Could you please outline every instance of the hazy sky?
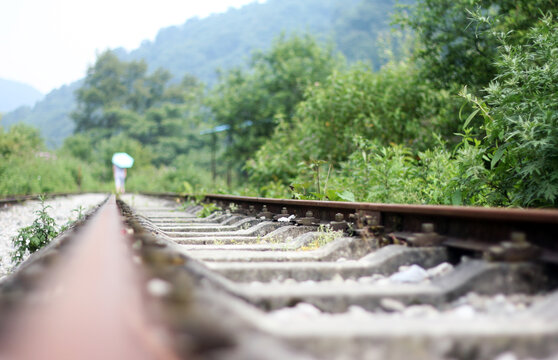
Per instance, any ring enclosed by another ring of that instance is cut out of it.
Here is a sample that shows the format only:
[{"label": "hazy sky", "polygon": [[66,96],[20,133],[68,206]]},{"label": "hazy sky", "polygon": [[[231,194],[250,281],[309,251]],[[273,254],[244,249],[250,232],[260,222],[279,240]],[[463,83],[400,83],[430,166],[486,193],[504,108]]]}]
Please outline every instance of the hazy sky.
[{"label": "hazy sky", "polygon": [[97,53],[109,48],[123,47],[129,50],[137,48],[144,39],[153,40],[161,27],[183,24],[188,18],[196,16],[203,17],[212,13],[225,11],[230,7],[238,7],[256,0],[159,0],[155,1],[139,0],[0,0],[0,78],[24,82],[45,93],[62,85],[84,77],[88,65],[94,64]]}]

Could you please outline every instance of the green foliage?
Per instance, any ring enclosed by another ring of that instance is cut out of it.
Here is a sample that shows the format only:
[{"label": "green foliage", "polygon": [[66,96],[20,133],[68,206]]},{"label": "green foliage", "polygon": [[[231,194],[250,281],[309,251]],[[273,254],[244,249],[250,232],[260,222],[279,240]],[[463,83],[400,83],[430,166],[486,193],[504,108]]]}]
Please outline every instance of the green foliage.
[{"label": "green foliage", "polygon": [[452,133],[457,130],[456,125],[447,114],[457,112],[457,101],[446,91],[433,89],[419,77],[413,66],[407,63],[389,64],[378,73],[370,72],[366,67],[356,66],[346,72],[335,72],[325,81],[308,88],[305,100],[298,105],[293,121],[280,120],[272,137],[259,149],[254,158],[248,162],[247,167],[253,181],[257,184],[265,184],[270,181],[279,181],[285,184],[292,182],[299,172],[292,164],[315,161],[315,159],[325,160],[336,168],[358,148],[358,137],[373,139],[378,143],[384,145],[402,143],[417,149],[425,149],[437,142],[433,134],[436,129],[450,139]]},{"label": "green foliage", "polygon": [[92,163],[95,174],[104,182],[108,182],[112,179],[111,158],[115,152],[127,152],[135,158],[134,167],[129,178],[129,190],[176,190],[184,179],[177,179],[183,172],[175,170],[185,162],[181,156],[189,153],[194,150],[199,151],[203,150],[205,145],[204,140],[199,137],[199,130],[207,116],[204,112],[203,103],[204,86],[191,76],[186,76],[181,83],[170,84],[171,75],[167,72],[159,69],[148,75],[145,62],[121,62],[114,53],[107,51],[99,56],[98,60],[89,70],[83,86],[77,91],[78,108],[72,115],[76,124],[76,134],[65,141],[61,153]]},{"label": "green foliage", "polygon": [[159,105],[164,99],[164,92],[171,75],[166,71],[159,69],[147,76],[147,64],[142,61],[122,62],[112,51],[106,51],[99,55],[95,64],[89,68],[83,85],[76,91],[77,109],[71,114],[76,126],[76,132],[85,132],[89,130],[95,130],[95,134],[102,130],[100,136],[111,134],[115,131],[122,130],[126,122],[134,121],[133,117],[144,113],[147,109]]},{"label": "green foliage", "polygon": [[61,157],[57,157],[53,154],[49,153],[44,153],[45,158],[33,153],[23,156],[13,156],[3,160],[0,164],[0,195],[27,194],[31,194],[55,192],[71,192],[81,190],[85,191],[90,190],[102,190],[104,189],[99,180],[94,174],[94,168],[73,158]]},{"label": "green foliage", "polygon": [[[387,1],[363,0],[354,6],[343,6],[336,18],[333,31],[337,47],[346,57],[350,62],[359,61],[369,62],[375,70],[379,70],[387,61],[384,51],[394,52],[397,58],[402,49],[401,39],[395,36],[391,36],[387,34],[390,27],[390,17],[385,14],[391,14],[395,7],[396,1]],[[386,39],[393,41],[388,47],[388,42],[382,41]],[[409,1],[399,1],[399,3],[409,3]]]},{"label": "green foliage", "polygon": [[335,174],[332,180],[335,187],[352,190],[357,201],[399,203],[450,204],[453,191],[449,181],[458,175],[456,164],[452,160],[452,154],[441,145],[429,150],[415,152],[409,148],[399,145],[384,146],[361,139],[359,143],[359,149],[352,154],[347,161],[343,163],[339,172]]},{"label": "green foliage", "polygon": [[510,204],[522,206],[556,206],[558,202],[558,71],[557,49],[558,45],[558,26],[550,14],[525,35],[525,45],[511,45],[504,37],[500,56],[495,64],[499,74],[486,90],[488,94],[484,102],[465,92],[464,97],[476,106],[484,121],[481,127],[468,129],[481,139],[479,146],[482,150],[491,176],[491,184],[494,190]]},{"label": "green foliage", "polygon": [[37,216],[31,225],[20,229],[17,235],[12,240],[14,250],[11,256],[15,266],[19,265],[28,254],[31,254],[47,245],[50,241],[58,235],[58,230],[57,232],[55,221],[47,212],[47,210],[50,206],[45,205],[44,198],[41,196],[41,209],[35,212],[36,216]]},{"label": "green foliage", "polygon": [[323,47],[310,35],[286,37],[283,35],[274,42],[272,48],[266,52],[258,52],[253,55],[249,70],[235,69],[222,74],[209,101],[216,123],[230,126],[226,140],[228,161],[241,166],[272,132],[275,126],[274,118],[279,117],[290,119],[298,102],[302,100],[306,88],[311,84],[318,83],[325,80],[330,73],[341,64],[341,59],[333,54],[331,47]]},{"label": "green foliage", "polygon": [[115,152],[125,152],[133,155],[134,159],[134,170],[151,166],[152,153],[147,149],[138,141],[130,138],[122,134],[118,134],[118,135],[102,140],[98,143],[95,150],[97,159],[99,159],[101,164],[107,164],[103,168],[103,180],[110,180],[112,177],[112,168],[111,161],[112,157]]},{"label": "green foliage", "polygon": [[37,129],[24,124],[19,124],[12,126],[6,133],[0,126],[0,157],[7,157],[13,155],[20,155],[32,151],[37,151],[43,147],[43,142]]},{"label": "green foliage", "polygon": [[[493,31],[505,33],[511,31],[511,44],[520,44],[524,42],[524,33],[538,22],[541,12],[556,11],[556,3],[546,0],[418,0],[412,5],[405,7],[398,13],[397,22],[414,30],[419,39],[420,45],[416,50],[415,57],[421,67],[422,75],[443,88],[454,88],[454,83],[460,86],[469,85],[475,92],[487,85],[496,75],[498,70],[494,63],[498,53],[499,42]],[[497,22],[493,27],[478,18],[489,17],[497,18]]]},{"label": "green foliage", "polygon": [[197,214],[198,218],[203,218],[207,217],[213,213],[217,211],[221,211],[222,209],[214,203],[203,203],[201,204],[203,208]]},{"label": "green foliage", "polygon": [[5,132],[0,128],[0,195],[15,194],[22,194],[69,191],[73,191],[99,188],[98,182],[94,178],[91,171],[91,166],[82,163],[76,159],[65,154],[58,155],[54,153],[44,151],[44,146],[37,130],[23,124],[19,124],[10,128],[9,132]]},{"label": "green foliage", "polygon": [[91,151],[93,147],[93,143],[92,139],[88,136],[84,134],[75,134],[70,136],[65,139],[62,147],[59,152],[61,154],[68,155],[81,160],[85,162],[91,162],[93,159],[93,152]]}]

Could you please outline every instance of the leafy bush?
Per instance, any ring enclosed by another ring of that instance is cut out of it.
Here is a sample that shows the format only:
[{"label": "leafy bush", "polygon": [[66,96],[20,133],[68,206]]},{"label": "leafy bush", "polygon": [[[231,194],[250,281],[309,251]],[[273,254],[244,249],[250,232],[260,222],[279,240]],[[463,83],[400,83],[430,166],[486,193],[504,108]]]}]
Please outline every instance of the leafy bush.
[{"label": "leafy bush", "polygon": [[[414,59],[420,68],[421,76],[434,82],[442,88],[451,88],[456,84],[460,86],[469,85],[475,92],[487,86],[500,71],[495,64],[498,54],[499,41],[493,30],[509,34],[509,43],[515,45],[525,43],[524,34],[538,22],[541,12],[551,11],[555,13],[557,8],[555,2],[543,0],[416,0],[409,6],[400,8],[395,17],[398,23],[413,30],[420,43],[415,50]],[[492,25],[482,20],[488,17],[497,19]]]},{"label": "leafy bush", "polygon": [[490,171],[490,185],[504,204],[524,206],[558,206],[558,49],[558,26],[551,16],[547,16],[526,35],[526,43],[522,45],[508,45],[504,37],[500,56],[496,64],[499,74],[486,90],[488,94],[484,102],[470,94],[464,93],[465,98],[478,108],[473,114],[481,114],[484,121],[483,127],[475,128],[471,127],[467,130],[480,138],[479,148],[486,161],[486,172]]},{"label": "leafy bush", "polygon": [[37,216],[32,225],[20,229],[17,235],[11,240],[14,247],[12,255],[12,260],[16,266],[20,264],[26,256],[42,248],[58,235],[58,232],[55,221],[47,212],[47,210],[50,206],[45,205],[44,198],[41,196],[41,209],[34,212]]},{"label": "leafy bush", "polygon": [[71,157],[63,156],[59,157],[52,153],[38,153],[32,152],[28,154],[3,158],[0,164],[0,195],[19,194],[33,194],[53,192],[66,192],[100,190],[106,188],[95,175],[94,166],[82,162]]},{"label": "leafy bush", "polygon": [[332,179],[334,188],[349,189],[354,193],[356,201],[399,203],[450,204],[452,200],[451,182],[457,175],[458,170],[450,152],[441,144],[436,148],[419,152],[414,152],[409,148],[399,145],[382,146],[377,143],[361,139],[359,143],[359,149],[352,154],[347,161],[342,164],[341,169]]},{"label": "leafy bush", "polygon": [[272,181],[278,181],[288,185],[299,172],[293,164],[322,160],[336,167],[358,148],[358,137],[373,139],[378,145],[401,144],[421,151],[437,143],[434,133],[438,132],[451,141],[458,122],[452,121],[457,115],[457,99],[450,96],[448,91],[434,89],[418,77],[413,65],[405,63],[387,65],[379,73],[374,73],[365,67],[359,65],[346,72],[335,72],[323,83],[316,83],[307,89],[305,100],[298,105],[292,121],[280,118],[273,135],[258,151],[253,159],[248,162],[246,167],[254,183],[262,185]]},{"label": "leafy bush", "polygon": [[37,129],[25,124],[16,124],[10,128],[6,133],[0,126],[0,157],[5,157],[13,155],[21,155],[31,151],[36,151],[44,146],[43,142]]}]

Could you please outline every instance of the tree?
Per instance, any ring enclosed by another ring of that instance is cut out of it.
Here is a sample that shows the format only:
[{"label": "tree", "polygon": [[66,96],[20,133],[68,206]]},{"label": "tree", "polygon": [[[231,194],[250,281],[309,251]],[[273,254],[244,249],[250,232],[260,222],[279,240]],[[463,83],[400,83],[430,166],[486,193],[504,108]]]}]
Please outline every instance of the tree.
[{"label": "tree", "polygon": [[[460,87],[466,84],[475,91],[487,86],[497,73],[495,62],[498,52],[499,42],[493,31],[504,32],[513,31],[509,39],[510,44],[523,44],[524,34],[538,22],[541,12],[556,12],[556,4],[549,0],[418,0],[415,4],[405,7],[397,14],[397,22],[414,30],[418,37],[420,45],[416,50],[415,58],[421,66],[424,76],[444,88],[450,88],[456,84]],[[476,20],[479,16],[496,18],[497,22],[494,27]]]},{"label": "tree", "polygon": [[[197,144],[188,137],[193,133],[199,133],[204,91],[204,85],[191,76],[186,76],[181,83],[169,83],[172,77],[167,71],[160,69],[148,74],[146,63],[133,61],[129,62],[120,61],[113,52],[107,51],[99,56],[95,65],[90,68],[83,85],[76,93],[78,108],[72,115],[76,124],[76,135],[86,135],[89,139],[87,144],[82,137],[76,136],[67,140],[65,147],[73,155],[83,159],[92,155],[84,153],[84,146],[91,145],[95,148],[102,141],[117,137],[126,137],[139,143],[154,155],[147,160],[155,160],[159,164],[170,165],[177,156],[187,152],[189,148]],[[97,161],[104,160],[106,156],[97,154]],[[115,140],[114,144],[124,144],[123,140]]]},{"label": "tree", "polygon": [[75,131],[76,133],[92,130],[102,130],[101,137],[117,132],[122,129],[122,123],[129,114],[143,114],[150,108],[159,104],[164,100],[165,89],[171,77],[167,71],[159,69],[147,76],[147,64],[143,61],[121,62],[112,51],[107,51],[99,55],[95,65],[89,68],[83,86],[76,91],[77,108],[71,115],[76,125]]},{"label": "tree", "polygon": [[6,133],[0,126],[0,156],[7,157],[12,155],[29,156],[30,151],[31,152],[37,151],[44,147],[44,144],[40,134],[39,130],[31,126],[24,124],[14,124]]},{"label": "tree", "polygon": [[413,149],[424,150],[436,143],[436,134],[440,133],[449,138],[456,130],[454,123],[446,113],[457,112],[458,102],[446,91],[434,89],[428,82],[421,78],[414,65],[406,62],[387,65],[378,72],[372,72],[369,68],[359,65],[353,66],[350,70],[335,72],[323,82],[308,88],[304,100],[299,103],[291,121],[280,121],[273,134],[261,147],[247,165],[252,180],[260,185],[273,181],[280,181],[288,185],[297,174],[299,170],[292,164],[311,163],[317,160],[325,161],[335,167],[340,166],[359,146],[361,138],[368,139],[379,145],[400,144],[411,145]]},{"label": "tree", "polygon": [[229,126],[226,138],[228,158],[239,167],[248,159],[271,134],[276,124],[275,119],[280,118],[290,119],[293,115],[296,104],[303,99],[306,88],[310,85],[324,81],[331,72],[343,63],[342,58],[333,54],[332,46],[323,46],[309,35],[287,37],[283,35],[275,40],[270,50],[253,54],[248,70],[237,68],[220,74],[219,81],[211,95],[209,102],[216,124]]},{"label": "tree", "polygon": [[334,29],[335,39],[338,49],[346,56],[348,60],[353,62],[358,60],[370,62],[375,70],[379,70],[386,61],[381,55],[382,49],[379,38],[389,30],[390,17],[385,15],[392,13],[395,6],[395,1],[391,0],[378,1],[376,0],[362,0],[358,5],[343,8],[341,12],[336,18]]}]

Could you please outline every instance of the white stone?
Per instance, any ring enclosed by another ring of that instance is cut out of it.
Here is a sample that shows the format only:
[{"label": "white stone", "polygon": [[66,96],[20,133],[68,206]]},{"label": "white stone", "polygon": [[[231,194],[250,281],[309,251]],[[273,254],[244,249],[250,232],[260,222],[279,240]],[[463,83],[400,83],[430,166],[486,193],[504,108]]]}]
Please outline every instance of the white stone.
[{"label": "white stone", "polygon": [[405,305],[401,302],[397,300],[389,298],[384,298],[380,300],[380,305],[384,310],[392,312],[402,312],[406,309]]},{"label": "white stone", "polygon": [[368,277],[362,277],[357,280],[359,284],[372,284],[376,282],[376,280],[372,279],[374,278],[370,276]]},{"label": "white stone", "polygon": [[299,315],[307,317],[312,317],[320,315],[322,312],[318,308],[311,304],[307,303],[300,303],[295,306],[294,310],[296,310]]},{"label": "white stone", "polygon": [[172,289],[172,285],[169,283],[163,280],[159,279],[153,279],[148,282],[147,287],[148,292],[153,296],[160,297],[168,295]]},{"label": "white stone", "polygon": [[364,318],[373,316],[372,314],[361,307],[356,305],[351,305],[347,310],[347,311],[346,315],[353,318],[353,319],[357,318],[361,320]]},{"label": "white stone", "polygon": [[333,282],[344,282],[344,281],[343,277],[339,274],[335,274],[331,280]]},{"label": "white stone", "polygon": [[508,353],[504,353],[497,356],[494,360],[518,360],[517,356],[514,354],[510,352],[506,352]]},{"label": "white stone", "polygon": [[378,285],[388,285],[392,284],[392,283],[389,278],[384,278],[377,280],[375,284]]},{"label": "white stone", "polygon": [[498,294],[494,297],[494,301],[501,304],[506,303],[507,301],[506,297],[502,294]]},{"label": "white stone", "polygon": [[401,271],[390,276],[390,281],[397,283],[417,283],[422,281],[428,278],[427,272],[421,267],[417,265],[413,265],[408,268]]},{"label": "white stone", "polygon": [[443,262],[437,266],[429,269],[427,271],[429,277],[435,277],[443,275],[448,273],[452,271],[454,266],[446,262]]},{"label": "white stone", "polygon": [[453,314],[459,317],[467,319],[470,319],[474,317],[476,313],[474,308],[470,305],[463,305],[453,310]]},{"label": "white stone", "polygon": [[282,217],[277,220],[280,222],[289,222],[295,219],[296,217],[295,215],[291,215],[288,217]]},{"label": "white stone", "polygon": [[412,317],[431,317],[439,315],[439,311],[437,309],[430,305],[415,305],[407,307],[403,312],[404,317],[405,316]]}]

